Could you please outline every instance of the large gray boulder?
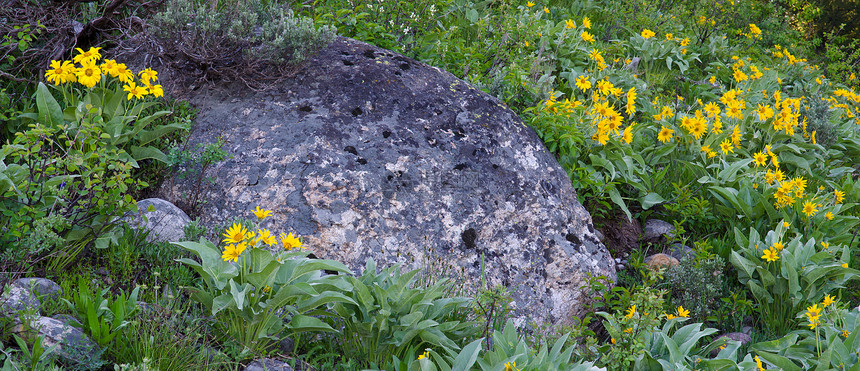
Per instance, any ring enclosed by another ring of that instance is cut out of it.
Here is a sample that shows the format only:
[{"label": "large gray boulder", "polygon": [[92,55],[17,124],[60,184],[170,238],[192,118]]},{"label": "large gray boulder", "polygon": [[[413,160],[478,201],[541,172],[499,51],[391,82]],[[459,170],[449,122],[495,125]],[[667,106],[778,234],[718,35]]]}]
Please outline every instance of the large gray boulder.
[{"label": "large gray boulder", "polygon": [[[358,271],[371,256],[382,265],[403,262],[410,268],[442,263],[463,274],[462,287],[481,285],[482,261],[488,284],[512,287],[516,319],[567,323],[581,308],[583,283],[588,273],[616,278],[612,259],[595,234],[589,213],[579,204],[569,178],[532,129],[500,101],[441,70],[361,42],[340,38],[306,63],[293,79],[268,92],[253,92],[236,86],[203,88],[190,99],[200,109],[191,142],[214,142],[221,136],[233,158],[220,163],[205,174],[216,182],[203,191],[202,224],[217,226],[235,217],[254,218],[250,211],[257,205],[275,212],[264,226],[276,232],[296,232],[317,256],[343,261]],[[187,185],[176,181],[174,188],[162,192],[175,195],[189,192]]]}]

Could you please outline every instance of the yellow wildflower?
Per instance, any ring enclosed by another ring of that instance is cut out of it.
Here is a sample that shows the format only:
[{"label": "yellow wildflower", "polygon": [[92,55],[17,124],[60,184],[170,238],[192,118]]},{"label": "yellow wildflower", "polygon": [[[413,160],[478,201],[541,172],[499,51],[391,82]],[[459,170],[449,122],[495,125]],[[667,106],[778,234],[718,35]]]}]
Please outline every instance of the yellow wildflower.
[{"label": "yellow wildflower", "polygon": [[270,246],[275,244],[276,243],[276,239],[275,238],[268,229],[260,229],[257,233],[257,237],[256,241],[258,242],[262,242]]},{"label": "yellow wildflower", "polygon": [[636,312],[636,306],[634,303],[628,310],[626,315],[624,316],[627,318],[632,318]]},{"label": "yellow wildflower", "polygon": [[720,145],[720,148],[723,153],[724,154],[733,153],[733,147],[731,143],[727,137]]},{"label": "yellow wildflower", "polygon": [[256,209],[252,211],[254,214],[258,219],[258,220],[262,220],[271,215],[273,211],[261,209],[259,206],[256,206]]},{"label": "yellow wildflower", "polygon": [[239,257],[244,249],[243,244],[239,246],[232,244],[228,244],[225,248],[222,254],[222,260],[227,261],[233,260],[231,261],[237,262]]},{"label": "yellow wildflower", "polygon": [[641,35],[644,39],[648,39],[655,36],[655,33],[652,31],[648,29],[643,29],[641,33]]},{"label": "yellow wildflower", "polygon": [[126,85],[122,89],[128,93],[127,99],[130,100],[134,97],[135,98],[140,99],[144,96],[148,94],[148,92],[146,88],[142,86],[137,86],[135,82],[131,81]]},{"label": "yellow wildflower", "polygon": [[227,237],[222,242],[233,243],[240,243],[246,238],[247,234],[247,229],[239,223],[234,223],[231,227],[227,229],[226,233],[223,234],[224,237]]},{"label": "yellow wildflower", "polygon": [[834,297],[828,294],[825,297],[822,304],[824,308],[834,303],[835,303]]},{"label": "yellow wildflower", "polygon": [[780,251],[784,249],[784,243],[780,242],[782,241],[776,241],[772,247],[772,249],[775,251]]},{"label": "yellow wildflower", "polygon": [[76,67],[69,61],[59,61],[53,60],[50,62],[51,70],[46,71],[45,76],[48,81],[52,82],[56,85],[62,84],[68,82],[74,82],[77,80],[76,73]]},{"label": "yellow wildflower", "polygon": [[757,166],[763,166],[763,167],[767,165],[767,156],[762,152],[756,152],[753,157],[755,162]]},{"label": "yellow wildflower", "polygon": [[764,254],[760,257],[768,262],[774,262],[778,260],[779,259],[778,252],[777,250],[766,249],[765,251],[764,249]]},{"label": "yellow wildflower", "polygon": [[289,251],[295,248],[304,248],[302,243],[297,237],[293,235],[293,233],[286,234],[282,232],[280,235],[281,243],[283,248]]},{"label": "yellow wildflower", "polygon": [[101,55],[99,51],[102,47],[91,47],[88,51],[84,52],[81,48],[76,48],[79,54],[73,57],[73,61],[80,64],[89,63],[93,63],[93,64],[101,58]]},{"label": "yellow wildflower", "polygon": [[802,212],[808,217],[810,217],[814,215],[817,211],[816,204],[808,200],[804,200]]},{"label": "yellow wildflower", "polygon": [[90,88],[94,87],[101,79],[101,71],[95,63],[95,59],[92,58],[83,60],[82,65],[77,71],[76,75],[78,82],[87,87]]},{"label": "yellow wildflower", "polygon": [[843,202],[845,194],[844,192],[837,189],[838,190],[834,190],[835,202],[835,204],[840,204]]},{"label": "yellow wildflower", "polygon": [[658,135],[658,139],[660,142],[667,143],[671,141],[674,132],[675,131],[664,126],[662,126],[661,130]]},{"label": "yellow wildflower", "polygon": [[580,35],[580,36],[583,41],[587,41],[591,43],[594,43],[595,40],[592,34],[591,34],[587,31],[583,31]]},{"label": "yellow wildflower", "polygon": [[591,83],[588,77],[589,76],[581,75],[576,80],[575,85],[584,92],[591,88]]}]

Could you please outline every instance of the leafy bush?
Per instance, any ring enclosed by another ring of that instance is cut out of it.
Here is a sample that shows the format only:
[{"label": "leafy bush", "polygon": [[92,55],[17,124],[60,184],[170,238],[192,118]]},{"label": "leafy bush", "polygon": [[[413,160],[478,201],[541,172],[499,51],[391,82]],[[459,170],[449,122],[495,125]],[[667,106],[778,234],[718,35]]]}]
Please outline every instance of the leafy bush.
[{"label": "leafy bush", "polygon": [[716,309],[722,290],[722,273],[725,269],[725,261],[717,257],[705,259],[690,258],[682,259],[679,265],[669,268],[665,273],[665,277],[672,294],[673,302],[692,311],[690,318],[700,321],[706,321],[708,314]]},{"label": "leafy bush", "polygon": [[65,300],[68,309],[74,313],[80,322],[76,324],[94,341],[102,347],[106,347],[113,343],[117,337],[122,334],[129,323],[128,321],[138,309],[137,298],[139,290],[135,289],[129,294],[122,293],[115,298],[107,297],[109,290],[94,288],[81,276],[72,301]]},{"label": "leafy bush", "polygon": [[755,344],[750,349],[754,351],[765,361],[784,370],[819,369],[849,369],[856,368],[859,363],[857,351],[860,347],[860,311],[856,308],[848,309],[842,304],[833,300],[827,296],[820,306],[809,306],[805,312],[799,316],[806,317],[808,329],[796,330],[779,339]]},{"label": "leafy bush", "polygon": [[[194,254],[200,261],[184,258],[176,260],[194,269],[202,277],[205,288],[189,287],[192,299],[202,304],[206,312],[215,318],[215,327],[225,342],[234,342],[255,353],[268,349],[284,329],[289,334],[306,331],[337,331],[316,317],[325,313],[327,303],[347,302],[352,303],[352,299],[341,293],[350,290],[350,284],[341,275],[323,275],[321,271],[349,272],[348,268],[339,262],[308,258],[309,253],[301,249],[291,250],[302,245],[292,234],[281,233],[281,247],[267,228],[248,233],[247,227],[235,223],[225,234],[225,245],[223,250],[204,238],[197,242],[187,242],[173,243]],[[272,211],[261,211],[258,206],[258,217],[261,221]],[[276,254],[265,247],[282,248]],[[287,316],[286,324],[280,316]]]},{"label": "leafy bush", "polygon": [[795,315],[805,307],[822,299],[827,293],[843,287],[848,282],[858,278],[858,272],[848,267],[850,252],[848,246],[832,246],[826,241],[817,242],[815,238],[809,238],[804,243],[802,234],[784,242],[786,228],[781,225],[775,230],[769,231],[763,240],[756,230],[751,229],[748,237],[743,235],[740,230],[735,230],[738,250],[732,252],[730,261],[737,270],[740,282],[748,287],[757,303],[758,318],[763,322],[765,327],[774,334],[783,335],[796,325]]},{"label": "leafy bush", "polygon": [[345,278],[352,288],[344,294],[351,300],[335,303],[332,310],[343,322],[342,344],[345,355],[368,363],[364,366],[385,364],[395,357],[403,358],[408,351],[427,348],[442,351],[453,352],[459,349],[460,345],[477,334],[476,323],[463,320],[462,312],[469,308],[469,298],[443,296],[447,285],[443,279],[427,287],[422,287],[415,284],[414,278],[420,271],[416,269],[401,275],[399,266],[390,267],[378,272],[374,261],[369,258],[362,276]]},{"label": "leafy bush", "polygon": [[495,330],[492,335],[492,346],[487,350],[482,352],[481,344],[485,339],[478,339],[463,347],[462,351],[442,354],[429,350],[414,360],[401,360],[395,356],[393,370],[439,370],[443,371],[460,370],[554,370],[577,371],[596,371],[605,369],[596,367],[590,362],[575,362],[572,358],[574,347],[564,347],[569,334],[562,335],[551,347],[545,344],[538,349],[532,348],[524,337],[520,335],[512,322],[508,321],[502,331]]},{"label": "leafy bush", "polygon": [[224,141],[220,137],[217,143],[198,144],[194,149],[187,148],[187,143],[181,148],[177,146],[172,147],[167,156],[166,164],[172,175],[170,179],[171,185],[168,189],[173,189],[172,185],[176,180],[189,179],[188,193],[184,193],[180,204],[192,214],[196,213],[205,201],[200,199],[204,184],[214,184],[214,177],[205,177],[206,170],[217,163],[232,156],[223,149]]},{"label": "leafy bush", "polygon": [[39,259],[65,243],[79,246],[74,252],[93,242],[97,248],[105,248],[119,237],[120,231],[114,228],[122,215],[134,207],[134,201],[127,192],[131,189],[147,185],[131,177],[131,170],[138,166],[137,161],[149,158],[165,160],[164,154],[149,143],[178,128],[174,125],[147,128],[154,120],[169,113],[161,110],[143,118],[141,111],[155,104],[146,97],[163,95],[161,86],[154,83],[158,73],[148,69],[141,71],[139,80],[123,65],[109,59],[99,66],[100,53],[97,47],[75,56],[74,61],[53,61],[46,77],[55,83],[62,100],[58,101],[46,85],[39,83],[35,95],[35,112],[22,113],[21,118],[29,129],[15,135],[13,142],[0,149],[0,212],[5,216],[0,222],[0,238],[4,246],[4,260],[19,262],[24,268],[31,259]]},{"label": "leafy bush", "polygon": [[256,85],[265,81],[273,82],[284,77],[288,70],[278,66],[284,62],[296,64],[305,60],[318,50],[329,44],[335,37],[334,29],[326,26],[316,28],[310,18],[296,16],[287,6],[276,2],[252,1],[233,2],[214,9],[208,5],[198,5],[193,0],[172,0],[166,3],[166,8],[152,19],[156,35],[165,43],[166,48],[176,55],[186,57],[203,69],[206,77],[225,77]]}]

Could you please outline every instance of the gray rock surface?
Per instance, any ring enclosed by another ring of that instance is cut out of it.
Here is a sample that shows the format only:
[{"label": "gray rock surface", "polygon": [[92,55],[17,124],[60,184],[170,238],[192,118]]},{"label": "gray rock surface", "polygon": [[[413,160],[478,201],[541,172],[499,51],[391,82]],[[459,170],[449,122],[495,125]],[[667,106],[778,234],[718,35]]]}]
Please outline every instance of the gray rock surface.
[{"label": "gray rock surface", "polygon": [[268,358],[264,358],[255,360],[251,363],[246,366],[244,370],[247,371],[293,371],[293,368],[288,364],[284,362]]},{"label": "gray rock surface", "polygon": [[666,241],[666,239],[671,238],[674,234],[674,226],[670,223],[657,219],[649,219],[645,221],[644,230],[644,238],[646,242],[657,243]]},{"label": "gray rock surface", "polygon": [[697,256],[697,252],[690,247],[679,243],[674,243],[666,249],[665,253],[680,261],[684,259],[695,259]]},{"label": "gray rock surface", "polygon": [[138,213],[125,218],[134,228],[142,228],[148,231],[147,241],[162,241],[175,242],[182,241],[185,235],[184,230],[185,226],[192,221],[190,217],[182,210],[170,202],[159,198],[150,198],[137,201]]},{"label": "gray rock surface", "polygon": [[91,340],[80,330],[57,319],[46,317],[40,317],[30,322],[28,327],[21,324],[16,325],[11,331],[20,336],[34,339],[39,336],[43,336],[43,348],[48,349],[56,345],[54,350],[64,363],[73,365],[96,364],[101,354],[101,352],[97,344]]},{"label": "gray rock surface", "polygon": [[9,316],[19,311],[32,310],[38,311],[41,304],[37,297],[31,293],[29,289],[20,287],[15,285],[9,285],[0,297],[0,316]]},{"label": "gray rock surface", "polygon": [[41,306],[41,302],[40,298],[57,298],[61,295],[62,291],[59,285],[50,280],[42,278],[22,278],[16,280],[5,290],[0,298],[0,315],[10,315],[16,312],[29,309],[37,312]]},{"label": "gray rock surface", "polygon": [[[215,178],[215,184],[202,191],[206,202],[199,217],[203,224],[214,228],[236,217],[253,219],[252,209],[257,205],[275,212],[263,225],[275,232],[296,232],[317,256],[342,261],[357,271],[372,256],[381,266],[399,263],[411,268],[431,264],[430,250],[463,276],[462,286],[479,286],[483,260],[488,284],[512,287],[516,318],[522,323],[527,319],[567,324],[581,309],[581,288],[587,273],[615,278],[614,263],[592,228],[591,217],[577,200],[569,178],[532,129],[501,102],[443,71],[361,42],[340,38],[307,62],[294,79],[269,92],[252,92],[239,86],[203,88],[189,99],[199,108],[191,143],[214,142],[220,136],[233,157],[213,167],[204,175]],[[178,181],[172,189],[163,189],[161,193],[177,195],[189,190]]]},{"label": "gray rock surface", "polygon": [[[716,338],[717,341],[724,338],[728,340],[740,342],[741,344],[745,344],[749,343],[753,340],[750,335],[742,332],[732,332],[721,335]],[[717,348],[711,351],[711,356],[716,357],[721,349]]]}]

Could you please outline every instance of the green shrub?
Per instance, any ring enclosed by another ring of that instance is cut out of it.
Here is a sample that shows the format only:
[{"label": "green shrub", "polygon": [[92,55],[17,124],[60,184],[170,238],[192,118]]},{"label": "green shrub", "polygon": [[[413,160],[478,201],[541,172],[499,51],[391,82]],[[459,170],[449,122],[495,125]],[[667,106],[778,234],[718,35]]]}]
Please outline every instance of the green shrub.
[{"label": "green shrub", "polygon": [[286,5],[258,0],[233,2],[214,9],[208,5],[199,5],[193,0],[171,0],[166,3],[164,10],[152,18],[156,34],[172,54],[186,57],[203,69],[206,76],[236,79],[251,84],[276,81],[286,75],[283,66],[276,66],[284,62],[295,64],[302,62],[333,41],[336,32],[333,28],[324,26],[316,28],[310,18],[296,16]]},{"label": "green shrub", "polygon": [[193,149],[188,147],[187,143],[182,146],[173,146],[167,155],[166,164],[171,175],[169,189],[173,189],[173,185],[176,180],[187,179],[190,184],[187,188],[187,193],[183,192],[179,205],[190,211],[193,216],[206,201],[200,198],[206,184],[214,184],[215,178],[205,176],[206,170],[222,160],[233,157],[223,149],[224,141],[221,137],[216,143],[198,144]]},{"label": "green shrub", "polygon": [[477,335],[477,324],[463,320],[461,312],[469,308],[469,299],[460,297],[448,297],[444,295],[447,283],[442,279],[427,287],[416,286],[414,278],[420,271],[416,269],[401,275],[399,265],[378,271],[374,261],[369,258],[362,276],[345,278],[352,288],[344,294],[352,300],[334,303],[333,311],[343,322],[342,344],[344,353],[349,357],[365,362],[364,366],[383,365],[394,357],[402,358],[410,350],[432,349],[451,352],[458,350],[463,342]]},{"label": "green shrub", "polygon": [[569,334],[562,335],[551,347],[545,344],[536,349],[529,345],[525,337],[519,334],[512,321],[508,321],[502,331],[495,330],[492,335],[492,341],[486,341],[492,344],[487,350],[482,349],[481,344],[486,339],[480,339],[473,341],[467,345],[459,352],[440,353],[434,350],[428,350],[416,358],[412,353],[405,360],[395,356],[393,364],[388,370],[479,370],[483,371],[510,370],[539,370],[594,371],[605,370],[596,366],[591,362],[577,362],[571,358],[575,346],[565,346]]},{"label": "green shrub", "polygon": [[68,253],[54,255],[50,266],[57,267],[67,264],[88,244],[102,249],[116,242],[121,232],[116,227],[120,217],[135,206],[128,190],[147,186],[144,182],[132,178],[131,171],[144,159],[166,160],[166,156],[150,143],[180,127],[172,124],[150,127],[150,123],[170,112],[158,111],[143,117],[142,110],[157,105],[146,96],[158,97],[163,94],[161,86],[154,83],[157,78],[156,72],[148,69],[140,72],[140,79],[116,61],[106,60],[100,65],[95,64],[102,58],[97,47],[73,57],[75,61],[53,61],[46,77],[56,84],[55,91],[62,97],[59,101],[44,83],[37,84],[34,111],[19,116],[28,129],[15,134],[14,141],[0,149],[0,211],[4,216],[0,221],[0,240],[3,246],[3,260],[14,262],[28,270],[28,261],[41,259],[66,243],[72,246]]},{"label": "green shrub", "polygon": [[818,241],[814,238],[803,240],[805,236],[799,235],[790,239],[786,236],[787,228],[781,225],[777,229],[769,231],[763,239],[756,230],[751,229],[747,237],[739,230],[735,230],[738,249],[732,252],[730,260],[737,271],[740,282],[748,287],[757,303],[758,317],[768,331],[779,336],[786,334],[796,325],[795,315],[805,307],[823,299],[826,293],[843,287],[847,283],[858,278],[857,270],[849,268],[850,251],[848,245],[838,246],[826,241]]},{"label": "green shrub", "polygon": [[682,260],[679,265],[669,268],[665,273],[665,278],[672,295],[674,303],[690,310],[691,312],[690,318],[699,321],[707,321],[707,316],[717,308],[722,290],[722,276],[726,262],[717,257],[700,259],[690,257]]},{"label": "green shrub", "polygon": [[[268,229],[260,229],[250,232],[240,224],[235,224],[223,234],[227,237],[223,250],[204,238],[197,242],[173,243],[194,254],[198,260],[183,258],[176,260],[195,270],[202,278],[204,287],[188,287],[192,298],[203,306],[206,313],[214,317],[216,330],[222,340],[246,348],[237,356],[242,357],[268,350],[284,331],[289,335],[300,332],[336,332],[333,328],[319,319],[318,315],[326,314],[326,304],[341,302],[354,302],[342,293],[350,290],[350,285],[342,275],[322,275],[322,271],[350,272],[344,264],[334,261],[308,258],[309,253],[300,249],[301,243],[291,234],[282,233],[280,245]],[[269,214],[257,214],[260,221]],[[269,248],[283,248],[274,253]]]}]

